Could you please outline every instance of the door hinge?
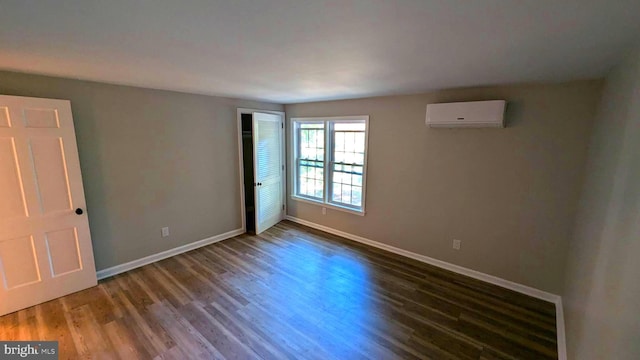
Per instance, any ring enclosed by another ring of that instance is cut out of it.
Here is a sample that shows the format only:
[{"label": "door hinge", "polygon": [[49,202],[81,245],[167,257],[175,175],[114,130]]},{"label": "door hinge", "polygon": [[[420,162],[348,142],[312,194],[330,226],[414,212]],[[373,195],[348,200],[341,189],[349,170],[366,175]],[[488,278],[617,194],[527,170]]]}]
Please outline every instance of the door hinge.
[{"label": "door hinge", "polygon": [[282,166],[282,170],[284,171],[285,170],[285,166],[283,164]]},{"label": "door hinge", "polygon": [[284,123],[281,123],[281,127],[283,130],[284,126]]},{"label": "door hinge", "polygon": [[285,206],[283,203],[282,208],[283,212],[285,210]]}]

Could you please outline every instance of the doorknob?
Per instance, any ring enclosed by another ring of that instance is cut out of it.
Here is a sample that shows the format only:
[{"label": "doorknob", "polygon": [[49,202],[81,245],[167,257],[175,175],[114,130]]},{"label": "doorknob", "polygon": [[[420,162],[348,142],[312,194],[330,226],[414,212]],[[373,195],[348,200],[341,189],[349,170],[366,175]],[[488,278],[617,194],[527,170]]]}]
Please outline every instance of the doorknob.
[{"label": "doorknob", "polygon": [[77,215],[81,215],[83,214],[83,210],[81,208],[77,208],[75,211],[75,212]]}]

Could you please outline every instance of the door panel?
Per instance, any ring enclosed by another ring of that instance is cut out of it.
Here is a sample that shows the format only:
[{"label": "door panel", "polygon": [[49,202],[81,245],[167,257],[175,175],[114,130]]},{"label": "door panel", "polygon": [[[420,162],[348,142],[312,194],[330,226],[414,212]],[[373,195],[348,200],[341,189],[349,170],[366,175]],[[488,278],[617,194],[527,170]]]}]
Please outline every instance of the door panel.
[{"label": "door panel", "polygon": [[62,275],[82,269],[76,229],[74,228],[48,232],[45,235],[48,254],[51,266],[51,273],[53,277]]},{"label": "door panel", "polygon": [[8,107],[0,107],[0,128],[6,127],[7,128],[11,126],[9,119]]},{"label": "door panel", "polygon": [[4,290],[10,290],[22,286],[40,282],[41,278],[37,263],[37,259],[33,239],[31,236],[26,236],[1,242],[0,243],[0,255],[4,285]]},{"label": "door panel", "polygon": [[23,110],[23,116],[24,124],[26,128],[59,128],[60,126],[58,114],[57,110],[53,109],[33,109],[27,108]]},{"label": "door panel", "polygon": [[256,213],[256,234],[260,233],[282,220],[283,216],[283,185],[284,177],[282,165],[282,131],[283,117],[279,115],[254,112],[253,119],[254,169],[256,184],[255,199]]},{"label": "door panel", "polygon": [[[0,295],[0,316],[5,314],[93,286],[97,283],[83,187],[76,144],[71,108],[69,101],[8,96],[0,96],[0,200]],[[84,210],[82,215],[75,214],[76,207]]]},{"label": "door panel", "polygon": [[67,166],[64,157],[62,138],[56,137],[35,137],[30,140],[30,153],[34,167],[34,173],[36,180],[36,189],[38,194],[40,209],[42,214],[48,214],[56,211],[71,210],[71,203],[69,186],[66,171]]},{"label": "door panel", "polygon": [[4,137],[0,137],[0,170],[0,189],[7,189],[3,194],[5,195],[0,203],[0,219],[5,218],[24,217],[27,215],[26,210],[26,206],[21,185],[21,180],[18,168],[17,156],[14,142],[14,138]]}]

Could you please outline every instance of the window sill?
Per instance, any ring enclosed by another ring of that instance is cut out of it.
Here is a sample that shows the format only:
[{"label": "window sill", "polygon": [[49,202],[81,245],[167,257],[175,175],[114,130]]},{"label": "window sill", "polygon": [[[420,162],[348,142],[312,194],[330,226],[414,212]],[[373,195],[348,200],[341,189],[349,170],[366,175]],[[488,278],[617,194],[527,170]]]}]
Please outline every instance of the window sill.
[{"label": "window sill", "polygon": [[319,206],[320,207],[332,209],[340,211],[349,213],[360,216],[365,216],[365,212],[363,208],[363,210],[357,210],[333,204],[326,203],[322,201],[318,201],[307,198],[301,197],[295,195],[291,195],[291,199],[297,201]]}]

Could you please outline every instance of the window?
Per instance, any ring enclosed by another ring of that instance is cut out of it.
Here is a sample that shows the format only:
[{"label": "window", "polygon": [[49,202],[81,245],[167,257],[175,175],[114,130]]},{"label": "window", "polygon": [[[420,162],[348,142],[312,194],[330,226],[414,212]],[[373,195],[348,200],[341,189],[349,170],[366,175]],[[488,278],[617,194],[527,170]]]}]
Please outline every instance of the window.
[{"label": "window", "polygon": [[364,214],[366,166],[366,153],[368,116],[359,116],[355,117],[325,118],[294,118],[292,123],[293,165],[293,197],[298,200],[321,203],[327,206],[360,214]]}]

